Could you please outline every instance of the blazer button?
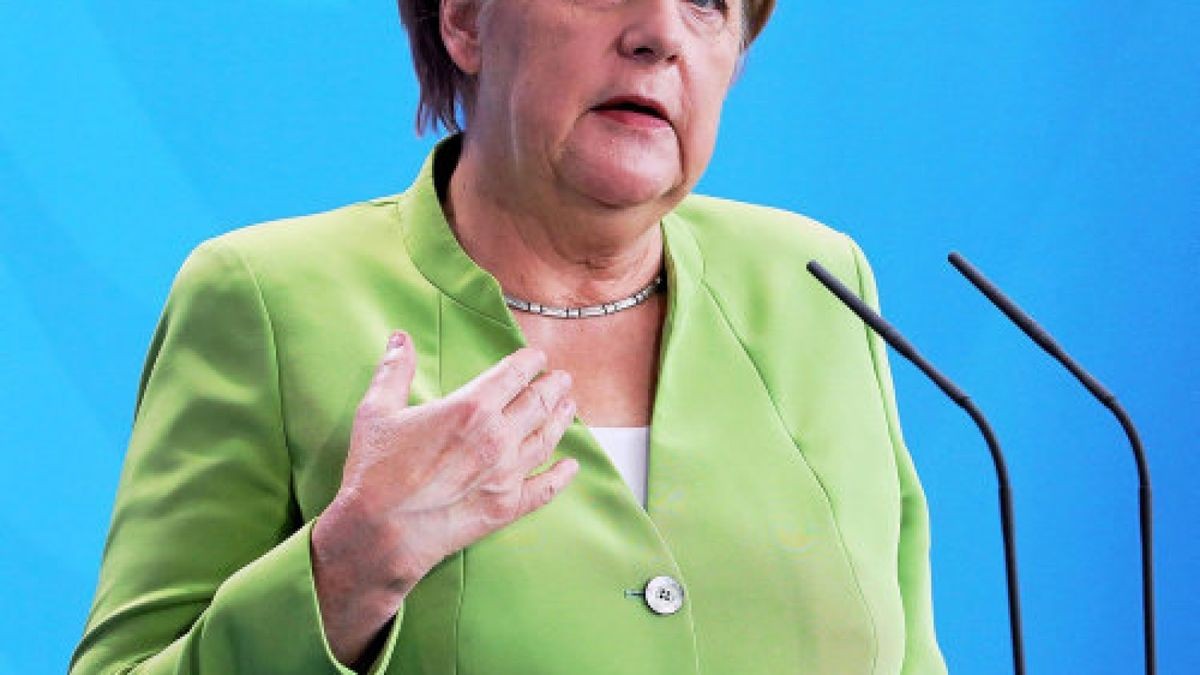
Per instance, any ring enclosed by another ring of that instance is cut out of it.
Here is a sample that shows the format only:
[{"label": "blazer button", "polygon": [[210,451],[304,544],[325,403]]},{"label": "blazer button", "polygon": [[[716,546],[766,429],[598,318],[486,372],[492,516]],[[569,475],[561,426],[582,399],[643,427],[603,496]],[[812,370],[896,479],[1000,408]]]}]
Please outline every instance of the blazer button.
[{"label": "blazer button", "polygon": [[656,576],[646,584],[644,592],[644,600],[651,610],[660,615],[670,615],[676,613],[682,606],[684,599],[684,589],[676,580],[669,576]]}]

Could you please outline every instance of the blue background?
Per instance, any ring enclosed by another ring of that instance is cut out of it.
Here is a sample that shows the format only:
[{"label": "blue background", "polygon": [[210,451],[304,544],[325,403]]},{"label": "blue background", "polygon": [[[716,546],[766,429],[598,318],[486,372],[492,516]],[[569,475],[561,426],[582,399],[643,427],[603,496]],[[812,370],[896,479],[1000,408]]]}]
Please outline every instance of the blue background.
[{"label": "blue background", "polygon": [[[1156,481],[1161,672],[1200,673],[1200,548],[1195,541],[1198,411],[1195,262],[1200,240],[1200,3],[1159,0],[1087,2],[1061,0],[957,1],[812,0],[782,3],[728,100],[718,149],[700,191],[802,211],[856,236],[875,265],[886,314],[983,405],[1008,449],[1016,495],[1030,671],[1034,673],[1136,673],[1141,661],[1134,467],[1117,424],[947,266],[944,254],[959,249],[1000,283],[1119,395],[1141,426]],[[88,610],[125,445],[142,358],[171,279],[189,249],[206,237],[255,221],[309,212],[404,189],[434,139],[418,139],[411,128],[417,93],[392,3],[335,0],[172,3],[125,0],[0,2],[0,377],[0,526],[0,673],[62,672]],[[952,672],[1010,673],[994,479],[984,447],[969,421],[911,367],[893,358],[904,428],[931,501],[937,625]]]}]

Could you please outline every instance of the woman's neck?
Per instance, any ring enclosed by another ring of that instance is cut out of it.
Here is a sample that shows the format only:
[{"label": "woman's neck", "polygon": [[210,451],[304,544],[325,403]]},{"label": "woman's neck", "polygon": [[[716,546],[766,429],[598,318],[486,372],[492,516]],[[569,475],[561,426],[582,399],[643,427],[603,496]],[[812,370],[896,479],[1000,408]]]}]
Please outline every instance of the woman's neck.
[{"label": "woman's neck", "polygon": [[460,244],[474,261],[495,276],[506,293],[543,304],[572,306],[596,304],[622,298],[643,287],[659,273],[663,264],[663,243],[659,221],[663,214],[645,208],[617,209],[573,199],[536,180],[506,181],[503,170],[484,170],[501,164],[486,159],[466,141],[443,198],[443,209]]}]

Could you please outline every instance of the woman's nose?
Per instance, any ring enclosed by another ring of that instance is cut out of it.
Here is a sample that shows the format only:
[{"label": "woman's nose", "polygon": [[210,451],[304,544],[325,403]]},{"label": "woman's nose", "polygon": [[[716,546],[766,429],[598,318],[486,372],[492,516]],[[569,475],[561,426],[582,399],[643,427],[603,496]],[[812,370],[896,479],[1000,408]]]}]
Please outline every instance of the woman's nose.
[{"label": "woman's nose", "polygon": [[681,52],[685,28],[683,24],[684,19],[679,4],[682,0],[632,0],[629,4],[629,21],[620,38],[620,48],[622,55],[649,63],[676,60]]}]

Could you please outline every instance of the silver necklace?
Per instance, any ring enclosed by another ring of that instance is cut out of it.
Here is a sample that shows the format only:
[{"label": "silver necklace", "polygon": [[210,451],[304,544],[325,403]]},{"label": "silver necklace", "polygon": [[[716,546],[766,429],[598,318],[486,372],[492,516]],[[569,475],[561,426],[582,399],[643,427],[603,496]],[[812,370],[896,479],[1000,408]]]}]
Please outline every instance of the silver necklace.
[{"label": "silver necklace", "polygon": [[579,307],[556,307],[528,301],[506,294],[504,298],[506,305],[512,309],[554,318],[569,319],[587,318],[608,315],[621,311],[632,308],[644,303],[664,282],[662,272],[649,284],[630,296],[608,303]]}]

